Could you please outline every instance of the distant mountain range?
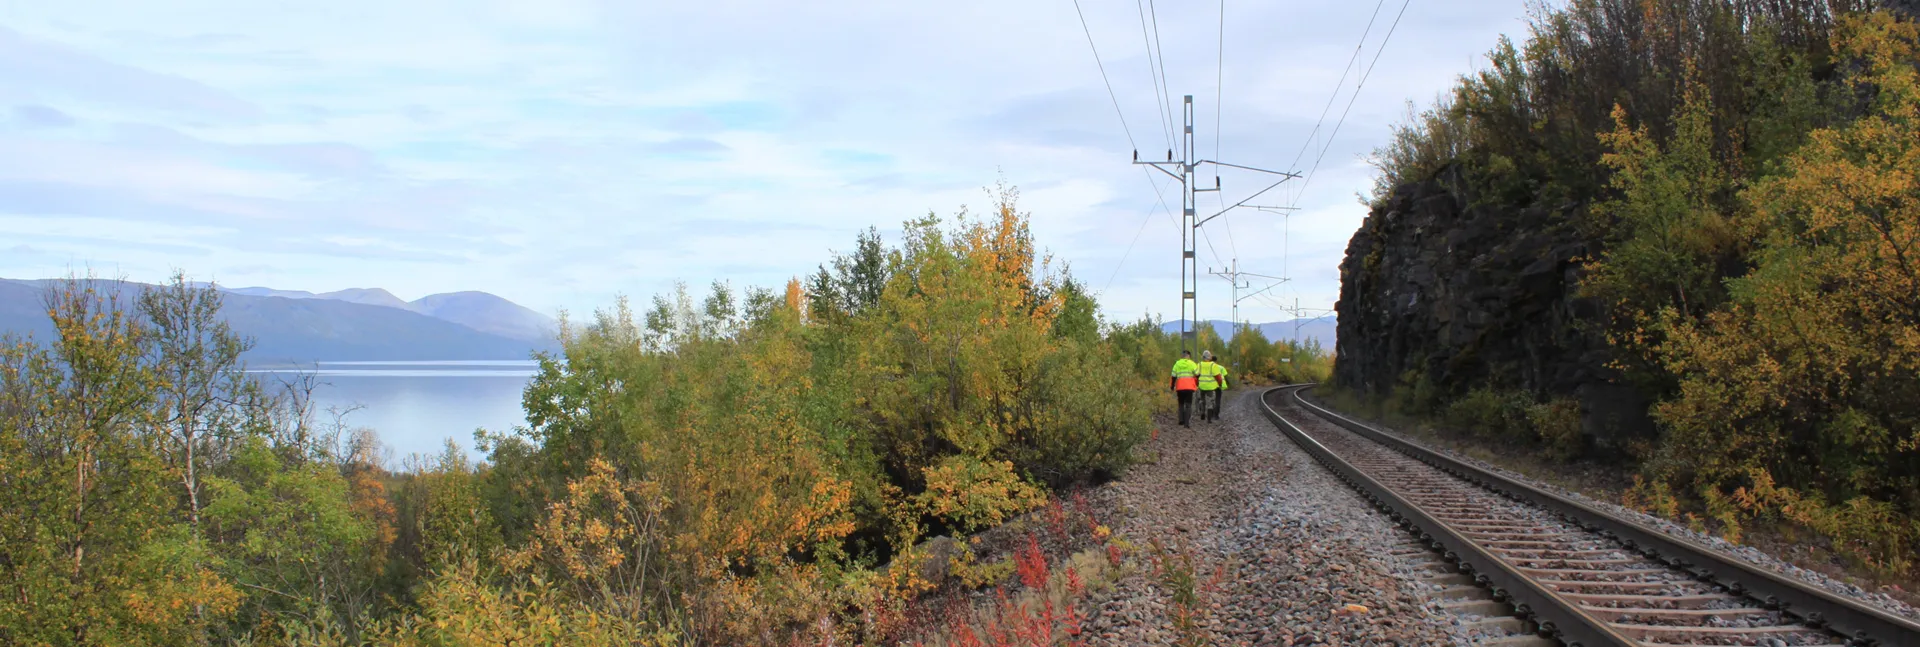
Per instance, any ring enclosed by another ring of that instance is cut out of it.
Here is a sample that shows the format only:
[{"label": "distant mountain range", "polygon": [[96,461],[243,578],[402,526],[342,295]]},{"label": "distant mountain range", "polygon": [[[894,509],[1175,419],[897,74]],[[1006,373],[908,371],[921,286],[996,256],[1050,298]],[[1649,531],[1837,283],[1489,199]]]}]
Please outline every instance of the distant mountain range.
[{"label": "distant mountain range", "polygon": [[[1305,318],[1297,320],[1298,328],[1294,320],[1252,324],[1252,327],[1259,331],[1269,340],[1275,341],[1284,339],[1305,341],[1310,339],[1317,340],[1322,347],[1330,352],[1334,347],[1336,336],[1336,322],[1332,315],[1315,318]],[[1209,325],[1223,340],[1230,341],[1236,328],[1231,322],[1223,320],[1208,320],[1202,324]],[[1166,332],[1178,332],[1181,328],[1181,320],[1162,323],[1162,330]]]},{"label": "distant mountain range", "polygon": [[[502,298],[482,292],[461,292],[431,295],[408,303],[381,288],[354,289],[318,294],[258,287],[222,289],[225,294],[222,315],[237,332],[255,339],[255,347],[245,356],[250,362],[267,364],[359,360],[370,361],[527,359],[534,350],[557,350],[552,319]],[[30,334],[43,340],[54,334],[42,302],[43,290],[52,281],[0,279],[0,333]],[[151,286],[129,282],[122,296],[130,304],[137,291]]]},{"label": "distant mountain range", "polygon": [[554,319],[487,292],[469,291],[433,294],[408,303],[382,288],[356,288],[318,294],[258,287],[222,289],[229,294],[297,299],[321,299],[400,309],[459,324],[483,332],[513,339],[541,341],[551,338],[556,332]]}]

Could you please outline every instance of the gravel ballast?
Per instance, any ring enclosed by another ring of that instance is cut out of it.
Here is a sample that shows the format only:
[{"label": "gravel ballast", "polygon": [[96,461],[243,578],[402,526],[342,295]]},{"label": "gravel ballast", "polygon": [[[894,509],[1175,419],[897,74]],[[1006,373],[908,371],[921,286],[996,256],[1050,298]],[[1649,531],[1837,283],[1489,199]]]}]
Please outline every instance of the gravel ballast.
[{"label": "gravel ballast", "polygon": [[[1523,474],[1436,446],[1421,442],[1377,422],[1348,415],[1376,429],[1428,450],[1586,505],[1601,509],[1623,518],[1689,541],[1759,567],[1865,603],[1893,614],[1913,620],[1920,620],[1920,610],[1884,594],[1869,591],[1818,572],[1794,565],[1753,547],[1735,544],[1719,537],[1697,532],[1679,524],[1610,502],[1593,499],[1581,493],[1538,481]],[[1307,399],[1316,405],[1333,410],[1323,401],[1311,397],[1309,392]]]},{"label": "gravel ballast", "polygon": [[[1201,626],[1212,645],[1430,645],[1471,644],[1461,618],[1438,608],[1437,587],[1419,579],[1431,573],[1404,556],[1407,536],[1260,417],[1256,389],[1232,390],[1219,421],[1187,429],[1168,423],[1145,449],[1154,462],[1134,466],[1123,479],[1091,492],[1096,506],[1109,511],[1121,535],[1139,547],[1143,563],[1155,541],[1172,552],[1191,551],[1203,580],[1218,576],[1218,584],[1203,596]],[[1148,566],[1093,601],[1090,643],[1117,645],[1168,645],[1180,638],[1168,617],[1169,596]]]}]

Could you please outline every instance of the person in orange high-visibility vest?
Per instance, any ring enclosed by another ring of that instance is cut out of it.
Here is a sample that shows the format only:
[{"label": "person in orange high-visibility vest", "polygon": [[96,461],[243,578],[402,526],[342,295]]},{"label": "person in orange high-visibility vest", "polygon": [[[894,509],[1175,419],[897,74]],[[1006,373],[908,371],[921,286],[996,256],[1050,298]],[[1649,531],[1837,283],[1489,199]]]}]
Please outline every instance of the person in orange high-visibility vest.
[{"label": "person in orange high-visibility vest", "polygon": [[1191,360],[1191,351],[1182,350],[1182,357],[1174,363],[1171,375],[1171,387],[1176,394],[1178,405],[1178,421],[1181,426],[1189,428],[1195,392],[1198,387],[1199,366]]}]

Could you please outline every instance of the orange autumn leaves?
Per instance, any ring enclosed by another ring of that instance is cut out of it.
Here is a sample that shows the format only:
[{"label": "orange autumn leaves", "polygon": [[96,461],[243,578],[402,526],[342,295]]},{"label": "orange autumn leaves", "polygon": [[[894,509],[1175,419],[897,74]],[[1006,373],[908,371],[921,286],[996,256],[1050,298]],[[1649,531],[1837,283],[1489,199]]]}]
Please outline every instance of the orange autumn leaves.
[{"label": "orange autumn leaves", "polygon": [[[874,314],[856,323],[856,339],[871,339],[855,357],[860,374],[874,376],[866,388],[866,409],[879,419],[879,429],[893,436],[890,445],[913,452],[947,443],[968,455],[985,458],[1017,435],[1024,422],[1018,398],[1024,384],[1037,376],[1040,358],[1051,350],[1051,312],[1059,306],[1031,282],[1034,250],[1023,219],[1015,211],[1010,196],[1005,196],[993,221],[963,222],[956,232],[943,231],[933,219],[909,222],[903,247],[916,257],[912,266],[892,277]],[[902,456],[910,470],[929,468],[937,456],[914,454]]]},{"label": "orange autumn leaves", "polygon": [[[1832,49],[1850,71],[1832,88],[1839,96],[1866,98],[1854,118],[1810,131],[1764,172],[1740,181],[1713,173],[1705,98],[1691,93],[1664,152],[1625,128],[1607,139],[1619,151],[1607,158],[1625,195],[1610,204],[1657,209],[1669,237],[1639,235],[1611,250],[1589,283],[1624,297],[1663,287],[1667,293],[1638,303],[1619,297],[1635,324],[1615,341],[1650,358],[1652,367],[1676,383],[1673,395],[1654,409],[1666,435],[1648,463],[1650,476],[1635,496],[1672,508],[1671,490],[1695,497],[1724,533],[1737,537],[1748,519],[1782,519],[1830,538],[1835,553],[1882,574],[1909,572],[1920,547],[1920,524],[1911,515],[1920,486],[1920,254],[1920,52],[1915,24],[1877,11],[1844,17],[1833,32]],[[1619,267],[1656,268],[1663,252],[1674,269],[1628,284]],[[1715,276],[1713,264],[1733,255],[1751,269],[1725,280]],[[1664,199],[1634,182],[1644,176],[1648,186],[1671,185]]]},{"label": "orange autumn leaves", "polygon": [[[526,395],[537,447],[523,465],[546,490],[540,508],[504,526],[531,526],[516,560],[582,591],[626,590],[619,598],[651,601],[624,614],[666,624],[700,641],[746,640],[790,623],[825,622],[850,609],[885,614],[928,585],[911,570],[869,566],[877,562],[912,563],[914,547],[932,533],[967,531],[994,525],[1044,502],[1047,483],[1069,482],[1123,467],[1146,432],[1147,410],[1117,354],[1099,337],[1091,299],[1038,253],[1012,189],[1002,186],[989,217],[921,218],[906,223],[896,246],[883,246],[876,231],[861,235],[856,252],[836,258],[809,281],[792,280],[780,291],[748,289],[740,300],[721,282],[703,302],[683,290],[656,298],[640,323],[623,304],[567,335],[565,361],[547,361]],[[647,555],[647,564],[610,561],[612,546]],[[884,632],[886,623],[853,623],[847,632]],[[1059,325],[1073,298],[1076,319],[1068,336]]]},{"label": "orange autumn leaves", "polygon": [[[177,280],[165,297],[140,304],[193,315],[177,326],[149,311],[141,320],[79,281],[49,295],[58,337],[45,344],[0,344],[0,481],[19,484],[23,505],[0,508],[0,572],[27,585],[0,597],[0,642],[107,644],[764,644],[804,627],[839,644],[879,644],[899,630],[910,598],[933,584],[916,570],[915,550],[932,534],[972,531],[1002,522],[1045,501],[1048,487],[1122,470],[1147,432],[1146,389],[1100,330],[1096,305],[1068,275],[1043,261],[1007,188],[987,219],[915,220],[891,249],[873,231],[861,238],[859,258],[833,260],[839,278],[740,292],[720,282],[704,300],[677,289],[640,314],[620,303],[585,325],[563,324],[564,356],[546,357],[522,395],[528,430],[476,434],[483,462],[456,446],[389,472],[373,432],[315,424],[300,391],[262,393],[234,359],[246,343],[218,326],[218,291]],[[220,416],[181,419],[179,411],[215,411],[181,396],[211,393]],[[222,343],[218,356],[186,353],[204,335]]]}]

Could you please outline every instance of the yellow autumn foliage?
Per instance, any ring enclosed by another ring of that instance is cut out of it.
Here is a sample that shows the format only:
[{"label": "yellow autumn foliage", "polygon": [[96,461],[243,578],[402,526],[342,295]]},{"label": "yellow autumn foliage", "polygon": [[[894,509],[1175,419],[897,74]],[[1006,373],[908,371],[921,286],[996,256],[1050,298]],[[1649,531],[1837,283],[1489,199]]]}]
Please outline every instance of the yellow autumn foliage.
[{"label": "yellow autumn foliage", "polygon": [[1835,33],[1834,49],[1863,67],[1852,87],[1873,100],[1867,114],[1842,126],[1814,130],[1805,145],[1786,156],[1781,170],[1742,194],[1755,227],[1766,232],[1752,272],[1729,283],[1732,304],[1699,320],[1669,314],[1664,321],[1668,339],[1660,348],[1666,370],[1679,378],[1679,396],[1659,406],[1656,414],[1669,430],[1655,467],[1670,478],[1689,477],[1727,523],[1748,515],[1789,518],[1832,538],[1834,551],[1880,571],[1904,572],[1919,546],[1920,476],[1920,89],[1915,25],[1882,12],[1849,17]]},{"label": "yellow autumn foliage", "polygon": [[316,422],[299,383],[274,392],[249,376],[238,358],[249,343],[221,324],[219,291],[178,278],[165,288],[115,295],[118,283],[71,280],[48,293],[55,340],[0,343],[0,479],[22,505],[0,506],[0,579],[23,584],[0,598],[0,644],[462,645],[558,644],[611,645],[785,644],[797,639],[876,645],[898,638],[910,600],[940,584],[920,569],[929,534],[973,530],[1004,521],[1045,501],[1047,486],[1103,478],[1125,468],[1148,431],[1144,384],[1102,332],[1092,297],[1038,252],[1011,189],[1001,188],[990,217],[913,220],[891,249],[873,229],[812,281],[737,293],[722,281],[700,300],[681,287],[636,313],[622,300],[584,325],[562,321],[562,354],[546,356],[523,395],[527,430],[475,434],[483,461],[451,442],[436,456],[410,456],[390,470],[372,432]]},{"label": "yellow autumn foliage", "polygon": [[1146,408],[1116,353],[1099,336],[1091,298],[1038,253],[1012,189],[1002,187],[988,218],[962,214],[949,225],[932,216],[908,222],[897,246],[888,248],[872,230],[809,282],[789,281],[782,292],[748,289],[741,300],[721,282],[702,300],[680,287],[637,314],[620,302],[585,326],[565,325],[563,357],[548,358],[524,396],[532,428],[525,444],[503,443],[492,477],[539,484],[540,508],[503,517],[504,533],[525,538],[505,563],[535,570],[601,610],[678,628],[690,641],[706,643],[768,642],[793,626],[844,626],[848,636],[880,636],[886,623],[846,622],[847,609],[884,616],[930,586],[913,567],[915,546],[930,533],[973,529],[997,523],[1043,502],[1044,484],[1080,480],[1122,469],[1146,432]]},{"label": "yellow autumn foliage", "polygon": [[1037,507],[1047,500],[1043,490],[1019,478],[1010,461],[983,461],[968,455],[952,455],[924,471],[925,490],[914,498],[925,514],[944,521],[959,531],[965,533],[997,525],[1009,518]]}]

